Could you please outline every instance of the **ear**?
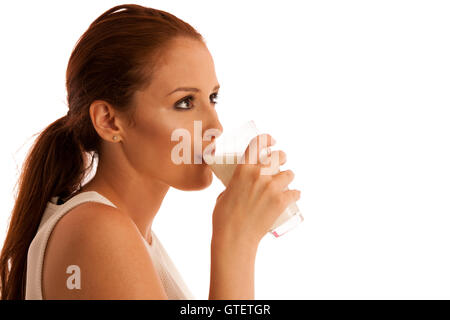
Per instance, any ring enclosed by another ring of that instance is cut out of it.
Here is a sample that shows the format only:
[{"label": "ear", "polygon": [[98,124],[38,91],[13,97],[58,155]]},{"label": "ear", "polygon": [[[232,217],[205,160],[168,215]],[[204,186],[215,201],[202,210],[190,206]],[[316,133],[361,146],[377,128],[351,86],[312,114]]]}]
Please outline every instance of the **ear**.
[{"label": "ear", "polygon": [[[102,100],[97,100],[91,103],[89,111],[90,117],[94,127],[97,132],[103,139],[107,141],[116,142],[122,140],[124,136],[123,124],[122,119],[118,116],[118,112],[113,108],[111,104]],[[112,140],[115,135],[119,139]]]}]

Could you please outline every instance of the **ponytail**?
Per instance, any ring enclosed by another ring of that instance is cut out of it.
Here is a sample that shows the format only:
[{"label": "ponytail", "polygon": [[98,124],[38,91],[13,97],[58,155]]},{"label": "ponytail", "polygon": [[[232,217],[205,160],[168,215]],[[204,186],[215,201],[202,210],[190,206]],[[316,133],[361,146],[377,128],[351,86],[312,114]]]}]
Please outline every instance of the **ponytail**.
[{"label": "ponytail", "polygon": [[34,143],[24,162],[18,184],[18,191],[11,217],[10,223],[0,258],[1,299],[22,299],[25,295],[26,271],[26,265],[28,248],[36,233],[47,204],[48,199],[55,195],[66,197],[76,190],[84,173],[84,159],[80,147],[67,124],[67,115],[55,121],[42,131]]}]

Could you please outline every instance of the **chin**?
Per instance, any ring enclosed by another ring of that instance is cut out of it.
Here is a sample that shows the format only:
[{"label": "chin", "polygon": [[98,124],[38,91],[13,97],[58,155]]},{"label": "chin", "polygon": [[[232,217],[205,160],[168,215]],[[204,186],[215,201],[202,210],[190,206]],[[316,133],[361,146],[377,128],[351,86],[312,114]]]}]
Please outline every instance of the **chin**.
[{"label": "chin", "polygon": [[176,184],[173,184],[172,187],[181,190],[187,191],[191,191],[202,190],[210,186],[213,180],[213,175],[211,169],[206,165],[202,165],[199,171],[198,167],[194,170],[190,171],[190,172],[183,175],[183,179]]}]

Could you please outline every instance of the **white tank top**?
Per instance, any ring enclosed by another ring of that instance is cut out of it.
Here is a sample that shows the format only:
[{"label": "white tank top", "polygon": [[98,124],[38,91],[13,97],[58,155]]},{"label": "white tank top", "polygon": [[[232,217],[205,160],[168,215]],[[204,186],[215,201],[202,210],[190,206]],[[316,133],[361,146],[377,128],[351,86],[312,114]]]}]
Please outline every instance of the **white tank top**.
[{"label": "white tank top", "polygon": [[[37,232],[28,249],[26,279],[26,300],[42,300],[42,274],[45,250],[51,233],[56,224],[63,215],[76,206],[85,202],[98,202],[115,207],[115,205],[102,195],[95,191],[87,191],[75,195],[64,203],[59,205],[57,203],[58,198],[54,197],[48,202]],[[183,280],[161,243],[152,230],[152,244],[150,245],[141,234],[141,237],[145,244],[157,272],[161,280],[169,300],[178,300],[195,299]]]}]

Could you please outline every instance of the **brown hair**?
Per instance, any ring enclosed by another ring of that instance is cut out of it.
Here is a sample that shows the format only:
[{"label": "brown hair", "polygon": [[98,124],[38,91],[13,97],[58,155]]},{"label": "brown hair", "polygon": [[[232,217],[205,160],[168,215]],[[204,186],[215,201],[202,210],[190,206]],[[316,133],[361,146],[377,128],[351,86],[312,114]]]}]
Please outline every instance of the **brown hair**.
[{"label": "brown hair", "polygon": [[8,230],[0,257],[1,299],[25,299],[26,272],[28,248],[36,233],[48,201],[54,196],[65,198],[78,191],[85,176],[91,170],[94,156],[98,156],[101,139],[93,127],[89,113],[90,104],[95,100],[100,99],[109,103],[119,112],[124,114],[133,124],[134,92],[150,83],[161,55],[175,37],[187,37],[205,43],[204,39],[192,26],[167,12],[133,4],[117,5],[106,11],[93,22],[76,43],[69,60],[66,73],[67,102],[69,107],[68,114],[52,123],[42,131],[34,142],[24,162],[18,182],[18,188]]}]

